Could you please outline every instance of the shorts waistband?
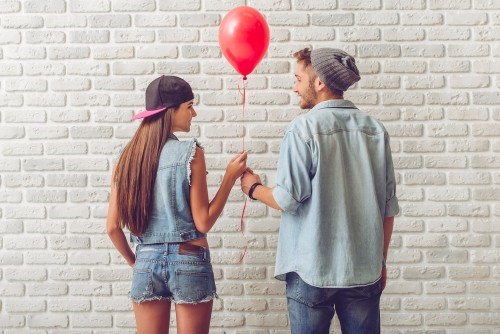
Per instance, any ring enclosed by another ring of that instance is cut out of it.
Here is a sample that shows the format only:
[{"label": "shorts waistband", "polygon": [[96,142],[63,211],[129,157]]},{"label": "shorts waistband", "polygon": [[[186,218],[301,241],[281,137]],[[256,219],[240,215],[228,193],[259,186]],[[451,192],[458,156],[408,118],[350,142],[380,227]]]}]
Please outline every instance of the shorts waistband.
[{"label": "shorts waistband", "polygon": [[202,255],[204,259],[208,258],[209,254],[209,250],[208,248],[188,243],[159,243],[155,244],[138,244],[136,247],[136,252],[160,252],[165,253],[165,255],[171,254],[190,255]]}]

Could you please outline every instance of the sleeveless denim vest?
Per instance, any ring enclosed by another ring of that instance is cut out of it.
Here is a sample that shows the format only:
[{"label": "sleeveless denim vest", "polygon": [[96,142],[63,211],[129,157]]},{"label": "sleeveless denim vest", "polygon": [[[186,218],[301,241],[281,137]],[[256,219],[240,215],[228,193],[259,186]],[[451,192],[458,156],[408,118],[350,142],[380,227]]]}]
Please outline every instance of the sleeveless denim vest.
[{"label": "sleeveless denim vest", "polygon": [[129,241],[139,244],[168,243],[183,242],[204,237],[205,235],[197,230],[195,226],[191,211],[190,202],[190,182],[191,170],[190,165],[195,153],[196,147],[199,145],[195,139],[184,141],[179,141],[173,134],[167,141],[162,150],[160,157],[154,189],[149,226],[141,236],[137,236],[131,233]]}]

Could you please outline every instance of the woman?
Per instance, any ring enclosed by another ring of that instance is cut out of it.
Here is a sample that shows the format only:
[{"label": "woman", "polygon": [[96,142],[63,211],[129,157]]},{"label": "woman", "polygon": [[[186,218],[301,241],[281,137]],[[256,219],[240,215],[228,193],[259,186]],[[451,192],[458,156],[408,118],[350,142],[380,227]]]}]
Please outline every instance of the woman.
[{"label": "woman", "polygon": [[[134,119],[144,118],[134,136],[125,148],[112,174],[111,191],[107,221],[107,232],[114,245],[133,270],[131,293],[138,334],[168,333],[170,318],[171,301],[176,303],[177,333],[208,333],[213,303],[213,299],[217,296],[206,236],[220,214],[236,181],[246,169],[246,152],[235,156],[228,165],[221,185],[213,200],[209,202],[206,179],[206,168],[204,154],[195,140],[179,141],[172,133],[176,131],[189,132],[192,118],[196,116],[193,104],[194,95],[188,83],[179,77],[163,76],[151,82],[146,91],[146,111],[139,113]],[[127,228],[131,233],[130,241],[137,244],[135,256],[127,241],[122,228]]]}]

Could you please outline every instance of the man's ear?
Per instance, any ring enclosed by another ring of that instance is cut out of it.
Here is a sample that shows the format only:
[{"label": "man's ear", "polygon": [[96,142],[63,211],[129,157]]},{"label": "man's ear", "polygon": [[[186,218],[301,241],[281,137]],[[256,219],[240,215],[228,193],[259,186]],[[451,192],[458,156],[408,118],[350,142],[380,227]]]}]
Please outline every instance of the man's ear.
[{"label": "man's ear", "polygon": [[324,89],[328,89],[326,85],[323,83],[319,77],[320,76],[317,76],[314,82],[314,85],[316,92],[320,92],[324,90]]}]

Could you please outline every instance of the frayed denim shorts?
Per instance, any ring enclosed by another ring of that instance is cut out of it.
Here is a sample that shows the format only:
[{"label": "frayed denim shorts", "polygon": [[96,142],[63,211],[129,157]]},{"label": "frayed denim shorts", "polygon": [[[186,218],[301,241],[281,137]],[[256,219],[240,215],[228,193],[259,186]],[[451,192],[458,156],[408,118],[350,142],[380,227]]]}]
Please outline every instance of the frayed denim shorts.
[{"label": "frayed denim shorts", "polygon": [[185,243],[163,243],[161,244],[139,244],[136,248],[136,258],[133,270],[132,285],[129,297],[132,301],[138,303],[155,300],[169,300],[177,304],[193,304],[207,302],[217,297],[214,276],[210,260],[210,254],[208,248],[193,245]]}]

